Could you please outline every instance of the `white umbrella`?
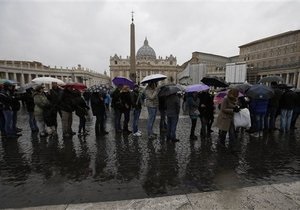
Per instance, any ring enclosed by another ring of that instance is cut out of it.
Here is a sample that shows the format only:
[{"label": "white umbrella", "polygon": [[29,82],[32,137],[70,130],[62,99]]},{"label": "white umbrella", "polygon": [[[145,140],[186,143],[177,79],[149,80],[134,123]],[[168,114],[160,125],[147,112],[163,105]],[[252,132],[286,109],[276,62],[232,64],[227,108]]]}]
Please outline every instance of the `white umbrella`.
[{"label": "white umbrella", "polygon": [[143,83],[155,82],[166,79],[168,77],[162,74],[151,74],[153,75],[149,75],[143,78],[144,79],[140,82]]},{"label": "white umbrella", "polygon": [[40,84],[52,84],[50,83],[55,82],[60,85],[64,85],[65,83],[61,80],[56,78],[50,77],[39,77],[34,79],[33,78],[32,82]]}]

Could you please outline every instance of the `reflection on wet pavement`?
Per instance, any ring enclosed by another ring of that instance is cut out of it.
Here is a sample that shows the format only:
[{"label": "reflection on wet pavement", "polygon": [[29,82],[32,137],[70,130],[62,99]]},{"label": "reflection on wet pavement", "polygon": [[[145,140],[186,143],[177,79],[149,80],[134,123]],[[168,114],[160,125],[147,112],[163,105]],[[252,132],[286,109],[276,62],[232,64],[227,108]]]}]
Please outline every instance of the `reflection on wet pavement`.
[{"label": "reflection on wet pavement", "polygon": [[[181,141],[175,144],[166,141],[163,133],[156,140],[150,141],[146,138],[146,116],[145,112],[139,124],[144,136],[135,138],[131,135],[115,134],[111,124],[112,119],[109,117],[107,124],[109,135],[100,137],[96,137],[93,132],[94,119],[90,116],[87,125],[90,135],[86,137],[79,137],[75,136],[71,139],[62,139],[60,121],[58,128],[59,133],[58,138],[41,138],[37,135],[32,135],[27,122],[27,114],[21,110],[18,121],[18,126],[23,128],[22,136],[16,140],[1,139],[0,144],[0,208],[15,207],[22,207],[71,203],[92,202],[151,197],[226,189],[248,186],[300,180],[300,144],[299,137],[300,131],[283,135],[278,132],[264,134],[264,138],[252,138],[245,132],[238,133],[240,152],[234,153],[216,146],[217,136],[217,130],[214,131],[210,139],[200,139],[200,121],[197,125],[198,140],[193,142],[189,141],[190,119],[186,116],[182,116],[179,121],[177,136]],[[78,118],[74,116],[73,130],[78,127]],[[155,125],[155,131],[159,131],[157,118]]]}]

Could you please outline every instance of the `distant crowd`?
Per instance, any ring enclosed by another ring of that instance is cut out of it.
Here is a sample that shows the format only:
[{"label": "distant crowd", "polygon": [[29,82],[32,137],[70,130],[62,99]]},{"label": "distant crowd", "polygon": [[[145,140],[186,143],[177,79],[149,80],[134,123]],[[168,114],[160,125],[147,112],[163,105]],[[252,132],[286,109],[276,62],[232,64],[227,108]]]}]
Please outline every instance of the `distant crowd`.
[{"label": "distant crowd", "polygon": [[[209,139],[213,129],[213,125],[219,129],[218,145],[225,147],[226,137],[229,133],[229,147],[235,150],[237,129],[233,122],[234,114],[246,108],[250,110],[251,128],[246,128],[252,137],[261,137],[264,133],[278,130],[283,133],[288,133],[295,129],[296,122],[300,112],[300,94],[290,88],[280,88],[275,81],[270,84],[275,94],[269,99],[250,98],[245,95],[239,95],[239,90],[233,87],[228,89],[227,95],[219,106],[214,105],[214,95],[208,90],[199,92],[177,93],[159,97],[161,87],[155,82],[149,82],[144,90],[137,85],[131,89],[125,85],[120,85],[111,92],[82,92],[71,87],[60,88],[54,81],[50,90],[45,93],[43,84],[32,88],[26,89],[26,93],[20,94],[16,93],[15,84],[5,83],[0,86],[0,128],[2,137],[9,138],[18,138],[21,134],[22,128],[17,127],[18,112],[20,108],[20,101],[24,101],[27,110],[29,125],[33,133],[39,133],[40,137],[57,136],[57,116],[60,115],[63,138],[69,138],[77,133],[72,129],[73,111],[79,118],[79,126],[77,132],[78,136],[87,136],[88,132],[85,127],[86,117],[90,109],[95,117],[95,132],[96,136],[109,134],[106,128],[107,111],[112,108],[115,132],[138,137],[143,135],[139,127],[139,120],[142,108],[146,107],[148,113],[146,134],[149,140],[155,140],[158,135],[153,128],[159,111],[160,119],[159,126],[160,132],[165,134],[167,141],[174,142],[180,141],[176,136],[177,125],[181,108],[185,108],[191,120],[189,139],[193,141],[198,139],[196,130],[197,120],[201,122],[200,139]],[[280,125],[277,129],[275,124],[277,116],[280,116]],[[216,121],[213,117],[217,114]],[[123,123],[120,122],[123,115]],[[180,101],[184,102],[184,107]]]}]

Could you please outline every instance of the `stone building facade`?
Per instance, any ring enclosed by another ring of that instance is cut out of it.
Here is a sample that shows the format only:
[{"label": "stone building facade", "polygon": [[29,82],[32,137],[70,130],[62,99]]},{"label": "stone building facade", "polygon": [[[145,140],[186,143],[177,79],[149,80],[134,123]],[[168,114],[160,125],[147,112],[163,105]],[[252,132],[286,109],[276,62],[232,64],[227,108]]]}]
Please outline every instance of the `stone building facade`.
[{"label": "stone building facade", "polygon": [[[149,75],[158,73],[163,74],[167,76],[166,82],[172,82],[170,81],[176,82],[177,75],[179,67],[177,65],[177,58],[172,55],[164,58],[160,56],[156,57],[156,53],[154,50],[149,44],[147,38],[146,38],[142,47],[137,51],[136,56],[136,83],[138,83],[145,77]],[[112,79],[117,76],[123,76],[130,79],[130,57],[123,58],[116,54],[110,57],[110,76]]]},{"label": "stone building facade", "polygon": [[101,74],[91,70],[83,68],[79,65],[70,69],[68,68],[58,68],[54,67],[46,66],[39,62],[33,61],[27,61],[0,60],[0,78],[8,79],[13,80],[18,82],[20,86],[27,83],[31,82],[32,79],[45,76],[49,77],[53,77],[64,81],[65,82],[79,82],[85,84],[89,87],[95,84],[110,84],[110,78],[105,74]]},{"label": "stone building facade", "polygon": [[[179,83],[184,84],[193,84],[200,83],[201,79],[205,76],[214,76],[223,79],[225,79],[225,74],[226,64],[228,63],[232,63],[238,61],[238,56],[230,57],[226,57],[218,55],[201,52],[193,52],[192,54],[192,58],[183,64],[182,67],[183,71],[178,74],[178,77]],[[194,78],[197,77],[197,79]]]},{"label": "stone building facade", "polygon": [[300,86],[300,30],[296,30],[294,31],[290,31],[276,35],[254,41],[246,44],[239,47],[240,49],[240,61],[243,61],[247,63],[247,79],[249,83],[255,83],[261,78],[267,76],[275,75],[283,77],[285,83],[294,85],[294,86],[299,88]]}]

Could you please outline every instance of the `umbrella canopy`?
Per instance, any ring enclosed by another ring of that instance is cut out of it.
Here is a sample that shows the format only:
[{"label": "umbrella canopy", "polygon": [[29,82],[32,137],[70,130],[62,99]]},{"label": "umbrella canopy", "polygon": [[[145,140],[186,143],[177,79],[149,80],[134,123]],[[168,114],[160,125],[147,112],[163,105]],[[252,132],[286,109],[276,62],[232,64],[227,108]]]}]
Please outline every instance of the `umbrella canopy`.
[{"label": "umbrella canopy", "polygon": [[121,86],[125,85],[129,86],[132,90],[135,84],[133,81],[125,77],[120,76],[116,76],[118,77],[115,77],[112,81],[114,85],[118,86],[123,85]]},{"label": "umbrella canopy", "polygon": [[218,87],[227,87],[229,86],[226,82],[219,78],[215,77],[203,77],[201,81],[202,82],[207,85],[209,86]]},{"label": "umbrella canopy", "polygon": [[245,94],[249,97],[253,99],[269,99],[274,95],[274,91],[269,87],[262,84],[255,84],[248,89]]},{"label": "umbrella canopy", "polygon": [[204,91],[209,89],[209,86],[208,86],[204,84],[193,84],[195,85],[190,85],[186,87],[185,91],[188,92],[197,92]]},{"label": "umbrella canopy", "polygon": [[242,83],[244,84],[239,84],[234,86],[234,88],[236,88],[238,90],[240,91],[238,92],[245,93],[252,85],[248,83]]},{"label": "umbrella canopy", "polygon": [[102,84],[98,85],[94,85],[90,87],[87,89],[85,90],[88,92],[95,92],[102,93],[106,93],[111,89],[107,86]]},{"label": "umbrella canopy", "polygon": [[60,85],[65,85],[65,83],[61,80],[56,78],[50,77],[38,77],[34,79],[33,78],[32,82],[40,84],[52,84],[50,83],[55,82]]},{"label": "umbrella canopy", "polygon": [[[221,104],[223,101],[225,97],[226,96],[227,96],[229,90],[224,90],[226,91],[221,91],[217,93],[214,97],[214,103],[217,104]],[[239,91],[238,97],[242,97],[245,95],[243,94],[240,92]]]},{"label": "umbrella canopy", "polygon": [[151,74],[153,75],[149,75],[143,78],[144,79],[140,82],[143,83],[155,82],[163,80],[167,78],[168,77],[162,74]]},{"label": "umbrella canopy", "polygon": [[5,79],[0,79],[0,84],[8,83],[12,85],[18,84],[19,83],[13,80]]},{"label": "umbrella canopy", "polygon": [[86,89],[87,87],[85,84],[81,83],[77,83],[73,82],[75,83],[67,83],[63,86],[66,88],[66,87],[70,87],[77,90],[82,91]]},{"label": "umbrella canopy", "polygon": [[182,87],[178,85],[174,84],[170,84],[162,86],[161,85],[158,95],[158,97],[165,97],[170,95],[175,94],[179,92],[183,91]]},{"label": "umbrella canopy", "polygon": [[22,85],[17,91],[20,93],[25,93],[27,89],[31,89],[30,88],[36,89],[34,88],[36,87],[40,84],[34,83],[29,83]]},{"label": "umbrella canopy", "polygon": [[274,82],[283,82],[284,80],[282,77],[278,76],[266,76],[268,77],[264,77],[257,82],[259,83]]}]

